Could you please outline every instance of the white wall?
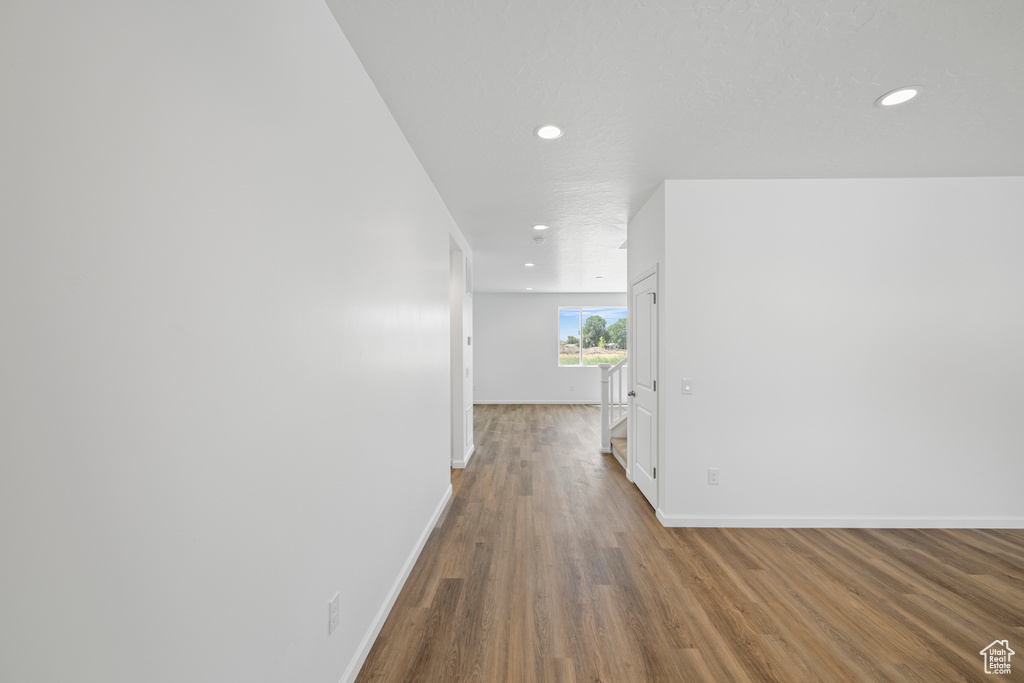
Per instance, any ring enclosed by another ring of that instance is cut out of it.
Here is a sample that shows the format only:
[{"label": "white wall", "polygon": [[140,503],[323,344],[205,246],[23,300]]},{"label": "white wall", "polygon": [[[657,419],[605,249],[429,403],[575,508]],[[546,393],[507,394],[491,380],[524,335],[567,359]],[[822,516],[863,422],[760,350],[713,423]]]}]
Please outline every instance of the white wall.
[{"label": "white wall", "polygon": [[476,403],[600,403],[600,369],[595,366],[558,366],[558,310],[560,306],[626,306],[626,293],[477,293],[474,298],[475,333],[474,352],[476,379],[474,390]]},{"label": "white wall", "polygon": [[[0,346],[0,681],[337,682],[354,660],[449,488],[449,406],[449,376],[448,213],[329,12],[320,0],[141,4],[125,0],[43,3],[11,0],[0,11],[0,150],[0,295],[3,325]],[[328,638],[326,602],[340,590],[341,626]]]},{"label": "white wall", "polygon": [[[636,213],[629,222],[627,240],[627,262],[628,279],[630,283],[664,261],[665,247],[665,186],[662,182],[655,190],[650,198]],[[659,272],[659,289],[661,284]]]},{"label": "white wall", "polygon": [[[1024,526],[1024,419],[1024,178],[965,178],[957,179],[727,181],[666,181],[665,275],[662,296],[662,414],[664,429],[662,518],[669,524],[932,526]],[[679,389],[682,377],[694,378],[694,395],[682,396]],[[707,468],[720,468],[721,485],[707,485]]]}]

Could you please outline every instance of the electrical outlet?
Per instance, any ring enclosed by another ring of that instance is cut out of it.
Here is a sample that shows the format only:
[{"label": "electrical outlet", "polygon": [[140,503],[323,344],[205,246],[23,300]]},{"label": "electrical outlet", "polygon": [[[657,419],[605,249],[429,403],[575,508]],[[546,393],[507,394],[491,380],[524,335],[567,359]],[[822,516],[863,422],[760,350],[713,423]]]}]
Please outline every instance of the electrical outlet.
[{"label": "electrical outlet", "polygon": [[329,627],[328,634],[330,635],[335,629],[338,626],[340,618],[340,610],[339,595],[337,592],[328,603],[329,615]]},{"label": "electrical outlet", "polygon": [[708,468],[708,485],[719,485],[719,469],[715,468]]},{"label": "electrical outlet", "polygon": [[573,392],[574,392],[575,387],[574,385],[570,385],[570,391]]}]

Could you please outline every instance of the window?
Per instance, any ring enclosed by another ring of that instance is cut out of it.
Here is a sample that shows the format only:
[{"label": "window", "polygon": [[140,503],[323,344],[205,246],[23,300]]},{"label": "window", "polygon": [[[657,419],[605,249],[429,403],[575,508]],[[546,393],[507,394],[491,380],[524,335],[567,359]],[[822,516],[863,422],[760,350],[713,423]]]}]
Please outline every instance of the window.
[{"label": "window", "polygon": [[627,311],[625,307],[559,307],[559,326],[558,365],[563,366],[595,366],[601,363],[616,364],[627,355]]}]

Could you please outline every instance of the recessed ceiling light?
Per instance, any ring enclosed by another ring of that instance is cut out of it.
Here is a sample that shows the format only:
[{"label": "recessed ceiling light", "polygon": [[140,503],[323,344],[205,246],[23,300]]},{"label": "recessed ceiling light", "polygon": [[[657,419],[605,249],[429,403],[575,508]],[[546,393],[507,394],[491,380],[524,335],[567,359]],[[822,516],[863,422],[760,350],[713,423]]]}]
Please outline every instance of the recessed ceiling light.
[{"label": "recessed ceiling light", "polygon": [[549,140],[556,139],[562,136],[563,132],[558,126],[547,124],[538,127],[535,131],[535,134],[542,139]]},{"label": "recessed ceiling light", "polygon": [[532,267],[536,264],[532,263],[525,263],[524,265],[527,267]]},{"label": "recessed ceiling light", "polygon": [[892,106],[904,103],[915,97],[920,90],[915,86],[907,86],[887,93],[880,97],[876,101],[876,105],[885,107]]},{"label": "recessed ceiling light", "polygon": [[525,289],[529,291],[533,289],[532,287],[528,287]]},{"label": "recessed ceiling light", "polygon": [[549,226],[540,224],[532,226],[534,227],[532,228],[539,231],[546,230],[550,227]]}]

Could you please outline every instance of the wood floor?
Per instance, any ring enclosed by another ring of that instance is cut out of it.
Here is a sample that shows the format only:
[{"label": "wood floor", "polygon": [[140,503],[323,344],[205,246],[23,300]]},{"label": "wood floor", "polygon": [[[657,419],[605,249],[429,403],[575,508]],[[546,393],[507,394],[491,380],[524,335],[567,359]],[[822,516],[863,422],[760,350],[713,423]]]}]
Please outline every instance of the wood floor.
[{"label": "wood floor", "polygon": [[613,454],[618,456],[624,466],[628,459],[628,441],[626,437],[610,437],[610,443]]},{"label": "wood floor", "polygon": [[[453,472],[454,496],[407,582],[362,669],[358,681],[500,682],[549,681],[787,681],[1024,681],[1024,531],[765,529],[666,529],[612,457],[599,454],[598,413],[592,406],[476,406],[476,453],[466,470]],[[999,638],[1016,651],[1010,676],[985,676],[980,650]]]}]

